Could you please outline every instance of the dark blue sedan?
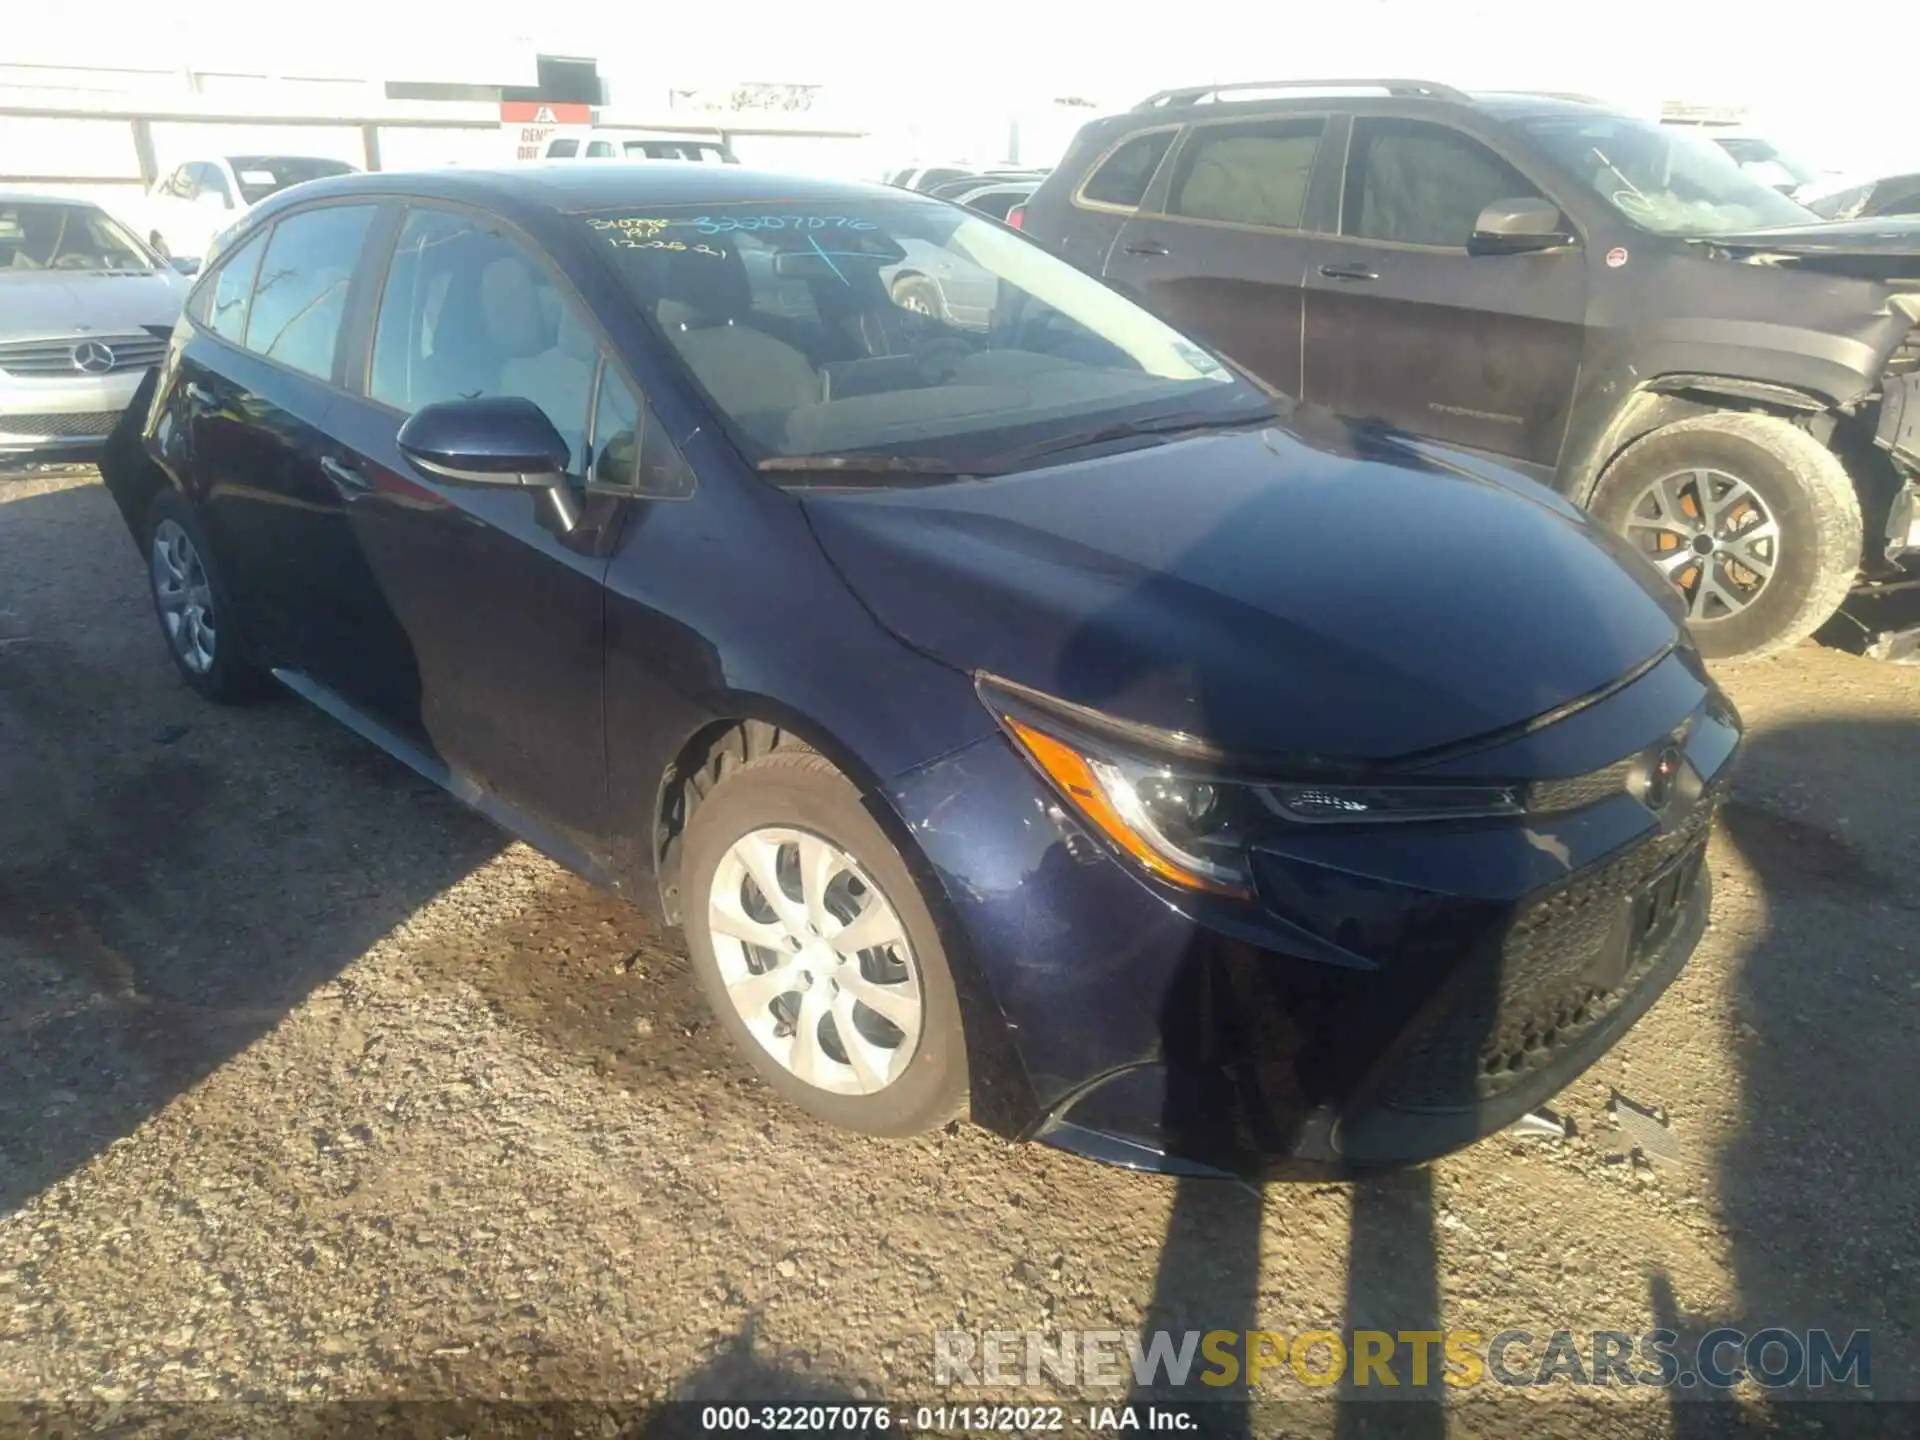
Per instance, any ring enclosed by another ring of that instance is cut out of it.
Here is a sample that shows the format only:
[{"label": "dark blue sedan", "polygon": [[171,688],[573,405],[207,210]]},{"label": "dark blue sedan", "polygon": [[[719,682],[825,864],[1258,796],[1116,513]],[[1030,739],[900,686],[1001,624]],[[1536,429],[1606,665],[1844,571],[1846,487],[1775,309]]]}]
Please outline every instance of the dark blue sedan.
[{"label": "dark blue sedan", "polygon": [[[923,1131],[963,1111],[995,1130],[1146,1168],[1324,1175],[1424,1160],[1506,1125],[1568,1083],[1654,1001],[1691,953],[1708,915],[1705,839],[1740,726],[1697,659],[1665,582],[1559,499],[1474,459],[1302,410],[998,222],[899,191],[710,167],[607,166],[356,176],[298,187],[254,211],[205,276],[103,467],[145,561],[165,639],[184,680],[212,700],[239,701],[278,681],[578,872],[679,924],[716,1013],[769,1085],[816,1116],[880,1135]],[[928,255],[992,302],[964,309],[926,302]]]}]

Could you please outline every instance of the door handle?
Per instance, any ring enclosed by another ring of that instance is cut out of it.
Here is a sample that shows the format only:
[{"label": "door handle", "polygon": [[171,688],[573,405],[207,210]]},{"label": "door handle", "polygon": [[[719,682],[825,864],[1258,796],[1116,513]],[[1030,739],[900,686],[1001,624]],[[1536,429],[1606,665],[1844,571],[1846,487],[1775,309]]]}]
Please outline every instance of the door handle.
[{"label": "door handle", "polygon": [[209,407],[216,407],[218,403],[217,397],[209,390],[195,382],[188,382],[184,388],[188,399],[198,405]]},{"label": "door handle", "polygon": [[1166,257],[1169,253],[1168,247],[1158,242],[1147,241],[1123,246],[1125,253],[1139,256],[1156,257]]},{"label": "door handle", "polygon": [[329,457],[323,457],[320,462],[321,469],[340,490],[357,494],[371,492],[374,487],[357,469]]},{"label": "door handle", "polygon": [[1322,276],[1330,279],[1354,281],[1373,281],[1379,279],[1378,273],[1364,264],[1328,264],[1319,266],[1319,272]]}]

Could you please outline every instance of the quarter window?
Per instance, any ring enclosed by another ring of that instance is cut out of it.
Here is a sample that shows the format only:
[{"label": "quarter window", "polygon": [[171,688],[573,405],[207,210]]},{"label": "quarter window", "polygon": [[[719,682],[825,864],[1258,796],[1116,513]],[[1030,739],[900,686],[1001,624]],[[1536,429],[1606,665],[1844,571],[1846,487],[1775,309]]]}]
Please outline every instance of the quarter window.
[{"label": "quarter window", "polygon": [[1325,121],[1317,117],[1196,127],[1184,146],[1173,184],[1169,213],[1177,216],[1281,229],[1296,229],[1300,225]]},{"label": "quarter window", "polygon": [[1419,121],[1362,119],[1356,123],[1349,155],[1342,232],[1358,237],[1407,244],[1463,248],[1468,244],[1481,211],[1489,204],[1506,199],[1539,198],[1537,189],[1481,143],[1445,127]]},{"label": "quarter window", "polygon": [[248,305],[264,246],[263,235],[257,235],[227,257],[211,280],[200,287],[190,312],[193,318],[206,325],[219,337],[236,344],[241,343],[245,333]]},{"label": "quarter window", "polygon": [[274,227],[261,264],[246,329],[246,347],[269,359],[318,378],[330,379],[349,286],[375,210],[373,206],[329,206],[289,216]]},{"label": "quarter window", "polygon": [[1154,174],[1177,132],[1163,129],[1134,137],[1116,149],[1085,183],[1080,192],[1084,200],[1097,204],[1135,208],[1142,202]]},{"label": "quarter window", "polygon": [[486,222],[443,211],[415,207],[407,216],[395,251],[378,317],[370,389],[373,399],[408,413],[440,401],[481,396],[520,396],[538,404],[568,445],[574,475],[587,473],[587,423],[598,357],[598,340],[548,276],[519,243]]},{"label": "quarter window", "polygon": [[602,367],[600,388],[595,406],[592,479],[596,487],[650,498],[684,498],[694,492],[693,474],[649,407],[642,405],[611,363]]}]

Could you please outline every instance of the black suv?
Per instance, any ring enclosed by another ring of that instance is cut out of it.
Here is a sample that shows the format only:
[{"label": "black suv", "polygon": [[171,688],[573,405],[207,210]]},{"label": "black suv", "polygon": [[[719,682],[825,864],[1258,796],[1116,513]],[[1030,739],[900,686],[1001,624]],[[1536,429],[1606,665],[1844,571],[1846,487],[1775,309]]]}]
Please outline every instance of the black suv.
[{"label": "black suv", "polygon": [[1480,452],[1547,482],[1629,537],[1683,592],[1701,649],[1713,656],[1764,654],[1805,637],[1831,615],[1856,581],[1895,581],[1903,558],[1920,552],[1920,217],[1830,224],[1746,173],[1712,141],[1561,95],[1464,93],[1441,84],[1393,80],[1259,83],[1162,91],[1130,112],[1090,122],[1014,224],[1282,390],[1342,413]]}]

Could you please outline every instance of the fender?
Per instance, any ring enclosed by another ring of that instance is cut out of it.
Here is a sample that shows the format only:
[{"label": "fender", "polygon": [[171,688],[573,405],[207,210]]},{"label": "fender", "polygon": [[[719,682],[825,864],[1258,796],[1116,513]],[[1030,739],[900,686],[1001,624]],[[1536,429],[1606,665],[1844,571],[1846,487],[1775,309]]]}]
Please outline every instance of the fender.
[{"label": "fender", "polygon": [[1689,372],[1668,372],[1634,384],[1612,407],[1596,404],[1604,392],[1591,392],[1571,419],[1556,488],[1569,499],[1586,508],[1606,467],[1632,442],[1678,420],[1726,409],[1761,410],[1814,422],[1808,427],[1824,444],[1831,432],[1833,417],[1845,408],[1839,400],[1808,389],[1736,376]]}]

